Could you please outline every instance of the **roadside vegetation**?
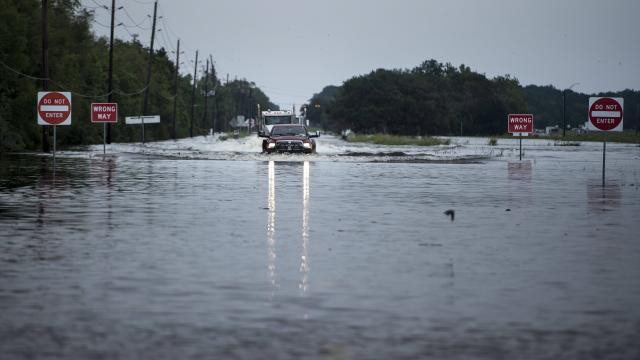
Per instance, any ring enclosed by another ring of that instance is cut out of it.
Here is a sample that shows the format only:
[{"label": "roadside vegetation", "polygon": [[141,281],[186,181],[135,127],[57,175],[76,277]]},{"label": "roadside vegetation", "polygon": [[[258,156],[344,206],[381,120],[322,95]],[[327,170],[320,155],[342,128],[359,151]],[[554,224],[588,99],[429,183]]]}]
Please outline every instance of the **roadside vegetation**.
[{"label": "roadside vegetation", "polygon": [[601,142],[605,141],[609,142],[628,143],[640,144],[640,134],[632,130],[621,132],[610,132],[606,133],[602,132],[592,132],[584,134],[567,133],[564,137],[556,135],[557,136],[540,136],[532,137],[535,139],[545,139],[554,140],[560,142],[576,143],[577,142]]},{"label": "roadside vegetation", "polygon": [[[378,69],[367,74],[348,79],[340,86],[327,86],[312,97],[306,106],[311,124],[338,133],[348,128],[358,133],[389,133],[411,136],[421,135],[464,136],[500,136],[506,133],[506,122],[508,113],[533,113],[536,129],[565,124],[573,128],[583,124],[587,118],[588,100],[590,96],[608,96],[624,98],[626,130],[636,130],[640,121],[640,91],[627,89],[622,91],[587,94],[566,90],[563,103],[563,91],[552,86],[527,85],[523,87],[516,78],[507,75],[490,78],[463,65],[442,64],[432,58],[411,69]],[[600,135],[586,134],[570,141],[602,141]],[[612,141],[629,142],[638,142],[637,138],[626,134],[622,137],[611,134]]]},{"label": "roadside vegetation", "polygon": [[371,135],[351,135],[347,137],[347,141],[352,142],[359,142],[376,144],[381,145],[405,145],[426,146],[449,145],[451,140],[447,139],[443,139],[435,137],[421,136],[406,136],[383,134],[375,134]]},{"label": "roadside vegetation", "polygon": [[[90,102],[106,102],[109,43],[109,39],[96,37],[91,29],[93,14],[76,1],[49,1],[49,90],[71,91],[73,106],[72,125],[57,127],[58,146],[102,143],[102,126],[93,124],[89,120]],[[5,151],[41,148],[42,127],[36,124],[36,95],[42,87],[41,76],[41,0],[0,0],[0,152]],[[217,77],[215,68],[210,68],[207,76],[200,70],[196,81],[195,100],[192,114],[193,69],[187,60],[196,56],[187,50],[180,60],[186,59],[177,80],[176,133],[178,138],[188,137],[192,126],[194,136],[207,134],[213,122],[217,132],[231,130],[229,122],[235,115],[255,116],[256,102],[264,109],[278,109],[254,83],[241,79],[223,82]],[[112,142],[139,141],[141,127],[124,125],[124,116],[140,115],[143,105],[149,49],[137,40],[114,39],[113,100],[118,103],[119,122],[112,127]],[[153,56],[148,115],[160,115],[162,123],[144,128],[148,140],[170,139],[172,132],[174,95],[175,55],[163,47],[155,47]],[[204,88],[210,90],[205,107]],[[209,55],[200,53],[202,59]]]},{"label": "roadside vegetation", "polygon": [[[456,66],[430,59],[410,69],[380,69],[347,80],[340,86],[327,86],[304,106],[312,127],[338,133],[348,128],[360,134],[393,134],[405,136],[376,135],[362,141],[390,144],[436,145],[445,141],[426,136],[499,136],[506,132],[507,113],[533,113],[537,128],[562,124],[564,112],[566,124],[575,127],[585,121],[589,95],[567,90],[563,107],[563,91],[550,86],[521,85],[517,79],[508,75],[488,77],[463,64]],[[147,115],[160,115],[162,123],[145,128],[146,138],[151,141],[169,139],[173,132],[173,100],[176,99],[176,134],[178,138],[190,136],[191,129],[194,136],[207,134],[214,123],[216,132],[232,130],[228,122],[237,115],[255,116],[256,102],[264,109],[278,109],[261,89],[244,79],[221,82],[214,67],[206,75],[200,69],[196,79],[195,100],[192,107],[192,70],[186,67],[195,54],[187,50],[177,81],[177,97],[174,89],[175,59],[170,50],[160,47],[154,50]],[[109,42],[105,37],[97,38],[91,29],[95,16],[77,0],[49,1],[49,90],[71,91],[73,104],[72,125],[57,127],[58,146],[102,143],[102,127],[88,121],[91,102],[106,102]],[[40,15],[42,2],[38,0],[0,0],[0,130],[0,151],[41,148],[43,127],[36,124],[36,94],[42,87],[41,70],[42,64]],[[113,142],[139,141],[142,127],[125,125],[122,117],[142,114],[149,49],[138,40],[116,39],[114,44],[113,99],[119,106],[120,121],[111,128]],[[633,130],[640,121],[640,91],[626,90],[592,95],[624,97],[626,130]],[[640,137],[632,131],[621,133],[566,134],[562,141],[608,141],[640,144]],[[209,54],[200,54],[204,60]]]},{"label": "roadside vegetation", "polygon": [[[603,132],[592,132],[580,134],[572,132],[567,132],[565,136],[559,135],[543,135],[537,134],[524,138],[527,139],[537,139],[553,141],[555,146],[579,146],[579,142],[601,142],[605,141],[610,142],[640,144],[640,133],[638,133],[634,130],[626,130],[623,132],[611,132],[607,133]],[[505,134],[499,137],[501,138],[508,139],[517,138],[509,134]]]}]

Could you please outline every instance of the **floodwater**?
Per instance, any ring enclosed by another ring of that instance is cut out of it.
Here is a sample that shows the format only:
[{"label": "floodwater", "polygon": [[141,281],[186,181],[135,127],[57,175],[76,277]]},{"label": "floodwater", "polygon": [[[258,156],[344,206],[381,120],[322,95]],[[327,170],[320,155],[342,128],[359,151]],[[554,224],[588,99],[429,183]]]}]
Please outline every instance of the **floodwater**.
[{"label": "floodwater", "polygon": [[[51,157],[18,153],[0,158],[0,354],[2,359],[87,359],[92,358],[205,359],[639,359],[640,351],[640,146],[607,143],[606,183],[602,184],[602,143],[562,146],[546,140],[524,140],[525,159],[518,161],[517,141],[500,139],[497,146],[487,146],[487,139],[452,138],[452,145],[427,148],[349,144],[328,135],[318,140],[318,155],[261,155],[257,138],[221,140],[212,137],[147,144],[112,144],[104,157],[100,146],[59,153],[54,167]],[[455,211],[453,219],[443,212]]]}]

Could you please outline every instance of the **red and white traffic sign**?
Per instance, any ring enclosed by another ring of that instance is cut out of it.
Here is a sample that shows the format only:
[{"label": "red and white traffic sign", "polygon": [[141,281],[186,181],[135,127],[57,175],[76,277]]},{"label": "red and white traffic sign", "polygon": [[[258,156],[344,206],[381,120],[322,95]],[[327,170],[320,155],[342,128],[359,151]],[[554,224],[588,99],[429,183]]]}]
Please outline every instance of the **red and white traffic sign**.
[{"label": "red and white traffic sign", "polygon": [[71,115],[72,111],[71,94],[70,92],[58,92],[52,91],[50,92],[38,92],[37,115],[38,113],[38,125],[71,125]]},{"label": "red and white traffic sign", "polygon": [[588,127],[590,130],[611,131],[623,131],[623,98],[597,97],[589,97],[588,121]]},{"label": "red and white traffic sign", "polygon": [[117,123],[118,113],[118,108],[117,103],[91,103],[91,123]]},{"label": "red and white traffic sign", "polygon": [[515,134],[523,134],[533,133],[533,114],[508,114],[508,132]]}]

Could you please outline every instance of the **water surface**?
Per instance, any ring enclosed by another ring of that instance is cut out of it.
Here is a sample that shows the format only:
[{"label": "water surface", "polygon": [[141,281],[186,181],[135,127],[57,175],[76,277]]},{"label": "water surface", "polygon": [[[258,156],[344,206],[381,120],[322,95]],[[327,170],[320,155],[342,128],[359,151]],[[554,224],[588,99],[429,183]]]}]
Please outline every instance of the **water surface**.
[{"label": "water surface", "polygon": [[[115,145],[105,157],[101,147],[63,152],[54,165],[49,157],[29,154],[3,156],[0,183],[0,351],[6,358],[156,358],[401,359],[428,358],[451,359],[637,359],[640,355],[640,239],[640,148],[630,145],[607,144],[607,181],[601,186],[601,143],[562,148],[545,141],[525,141],[525,160],[517,161],[517,142],[501,139],[497,147],[489,147],[484,139],[458,139],[450,146],[429,148],[352,145],[330,137],[322,137],[316,155],[260,155],[252,139],[222,143],[209,138],[145,145]],[[453,221],[443,212],[449,209],[456,211]]]}]

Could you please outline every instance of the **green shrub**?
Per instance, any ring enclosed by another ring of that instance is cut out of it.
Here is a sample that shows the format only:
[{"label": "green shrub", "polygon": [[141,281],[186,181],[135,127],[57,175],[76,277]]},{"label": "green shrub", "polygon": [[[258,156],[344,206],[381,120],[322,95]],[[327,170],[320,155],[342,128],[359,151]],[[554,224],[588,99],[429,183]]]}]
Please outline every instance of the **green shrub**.
[{"label": "green shrub", "polygon": [[405,145],[428,146],[446,145],[450,144],[450,140],[433,137],[421,137],[404,136],[383,134],[363,135],[357,135],[353,135],[348,137],[347,141],[352,142],[360,142],[377,144],[382,145]]}]

